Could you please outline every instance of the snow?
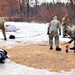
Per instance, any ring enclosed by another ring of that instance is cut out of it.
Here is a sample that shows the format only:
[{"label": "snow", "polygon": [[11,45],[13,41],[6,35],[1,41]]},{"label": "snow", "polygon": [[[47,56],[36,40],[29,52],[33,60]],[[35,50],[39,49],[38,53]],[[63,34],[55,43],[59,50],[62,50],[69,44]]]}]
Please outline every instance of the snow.
[{"label": "snow", "polygon": [[[30,23],[23,23],[25,22],[22,23],[18,22],[20,23],[15,22],[17,23],[13,22],[7,22],[6,21],[5,26],[6,24],[15,25],[18,30],[15,32],[6,32],[6,35],[8,39],[6,40],[8,41],[0,40],[1,44],[2,45],[6,45],[7,47],[12,46],[10,47],[17,45],[19,45],[15,43],[21,42],[18,44],[34,44],[45,41],[48,41],[48,35],[46,34],[47,30],[47,26],[44,24]],[[9,35],[15,35],[16,39],[11,39],[13,40],[9,39]],[[3,39],[3,36],[1,32],[0,35],[0,39]],[[43,28],[42,29],[42,27],[43,27]]]},{"label": "snow", "polygon": [[[3,40],[3,35],[1,31],[0,34],[0,46],[7,46],[5,47],[9,48],[20,45],[35,44],[42,43],[46,41],[47,43],[49,39],[47,33],[47,31],[48,23],[44,24],[45,23],[38,23],[30,22],[32,23],[22,22],[5,22],[5,26],[7,24],[13,25],[19,30],[17,30],[14,32],[6,32],[7,40],[8,41]],[[63,70],[59,72],[51,72],[49,69],[49,72],[46,68],[46,70],[42,69],[36,69],[31,67],[27,67],[23,65],[17,64],[8,59],[7,59],[5,64],[0,64],[0,75],[75,75],[75,70],[73,69],[69,72],[64,72]],[[67,38],[62,38],[62,36],[60,36],[60,41],[68,41],[71,39]],[[10,34],[11,35],[15,35],[16,38],[14,39],[9,39]]]},{"label": "snow", "polygon": [[[36,23],[32,22],[33,23],[21,22],[23,23],[19,22],[5,22],[5,25],[13,25],[17,28],[15,29],[19,29],[14,32],[6,32],[7,40],[7,41],[1,39],[4,39],[3,35],[0,31],[0,37],[1,41],[0,39],[0,44],[3,45],[7,46],[8,48],[21,44],[21,45],[26,44],[34,44],[41,43],[45,41],[49,41],[48,40],[47,30],[48,24],[41,23],[40,25],[40,23]],[[71,40],[67,38],[68,39],[64,38],[63,39],[60,35],[60,41],[67,41]],[[9,39],[10,34],[11,35],[15,35],[16,39]]]}]

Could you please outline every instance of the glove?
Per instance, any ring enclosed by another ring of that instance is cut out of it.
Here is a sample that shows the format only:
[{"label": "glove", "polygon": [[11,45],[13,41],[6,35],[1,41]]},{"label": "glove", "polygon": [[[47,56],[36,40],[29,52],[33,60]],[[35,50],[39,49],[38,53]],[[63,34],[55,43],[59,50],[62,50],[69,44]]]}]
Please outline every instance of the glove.
[{"label": "glove", "polygon": [[49,35],[49,32],[46,33]]},{"label": "glove", "polygon": [[61,33],[58,34],[61,35]]}]

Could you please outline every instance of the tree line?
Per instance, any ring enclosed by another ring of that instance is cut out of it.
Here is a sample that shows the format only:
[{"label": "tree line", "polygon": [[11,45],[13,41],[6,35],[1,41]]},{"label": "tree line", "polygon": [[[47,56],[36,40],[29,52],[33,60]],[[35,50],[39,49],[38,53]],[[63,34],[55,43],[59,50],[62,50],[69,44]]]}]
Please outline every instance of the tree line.
[{"label": "tree line", "polygon": [[70,0],[70,2],[66,3],[67,4],[58,1],[56,4],[55,2],[47,3],[45,2],[41,4],[40,5],[38,0],[0,0],[0,17],[6,17],[10,20],[15,21],[26,21],[30,22],[33,21],[40,22],[44,22],[45,23],[50,21],[51,19],[52,21],[53,16],[57,15],[60,21],[61,21],[62,17],[66,14],[68,14],[70,19],[74,24],[75,22],[74,23],[75,19],[75,1],[74,3],[75,0]]}]

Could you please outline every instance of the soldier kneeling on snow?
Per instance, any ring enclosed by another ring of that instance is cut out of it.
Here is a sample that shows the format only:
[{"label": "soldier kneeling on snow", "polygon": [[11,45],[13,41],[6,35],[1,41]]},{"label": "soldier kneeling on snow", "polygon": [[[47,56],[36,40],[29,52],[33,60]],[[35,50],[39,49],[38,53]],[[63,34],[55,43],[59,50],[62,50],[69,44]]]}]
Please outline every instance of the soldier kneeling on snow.
[{"label": "soldier kneeling on snow", "polygon": [[71,50],[75,50],[75,28],[71,29],[67,29],[65,32],[70,36],[71,40],[68,42],[69,44],[74,41],[74,45],[71,49],[70,47]]},{"label": "soldier kneeling on snow", "polygon": [[4,63],[4,61],[7,57],[8,59],[7,53],[8,52],[3,49],[0,49],[0,63]]}]

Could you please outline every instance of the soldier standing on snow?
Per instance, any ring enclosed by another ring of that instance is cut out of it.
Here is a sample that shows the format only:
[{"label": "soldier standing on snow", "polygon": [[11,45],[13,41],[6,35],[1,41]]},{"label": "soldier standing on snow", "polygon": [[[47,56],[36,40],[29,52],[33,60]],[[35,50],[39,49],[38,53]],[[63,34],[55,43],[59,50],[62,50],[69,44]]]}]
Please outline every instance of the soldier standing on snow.
[{"label": "soldier standing on snow", "polygon": [[[57,20],[57,16],[54,16],[53,20],[49,23],[47,34],[49,35],[49,43],[51,51],[53,48],[53,38],[55,38],[56,51],[60,51],[62,49],[60,48],[59,47],[59,35],[60,33],[61,36],[61,25],[59,21]],[[59,34],[58,33],[58,29],[59,30]]]},{"label": "soldier standing on snow", "polygon": [[0,18],[0,28],[2,29],[3,37],[4,35],[4,40],[6,40],[6,37],[4,24],[4,20]]},{"label": "soldier standing on snow", "polygon": [[66,31],[68,24],[69,26],[69,19],[67,14],[62,18],[62,22],[63,30],[63,37],[67,36],[65,32],[65,29]]}]

